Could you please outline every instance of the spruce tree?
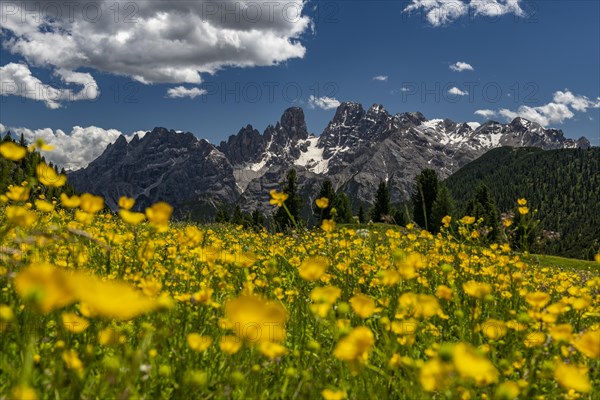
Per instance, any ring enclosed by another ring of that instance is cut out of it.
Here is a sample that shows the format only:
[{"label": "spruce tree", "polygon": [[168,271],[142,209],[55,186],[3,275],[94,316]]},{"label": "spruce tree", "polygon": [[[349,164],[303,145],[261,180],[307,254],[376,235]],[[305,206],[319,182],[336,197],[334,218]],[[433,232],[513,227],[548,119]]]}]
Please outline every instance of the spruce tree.
[{"label": "spruce tree", "polygon": [[431,169],[424,169],[415,179],[412,197],[413,209],[413,218],[416,224],[429,231],[431,225],[432,217],[432,207],[437,195],[439,183],[437,173]]},{"label": "spruce tree", "polygon": [[495,202],[492,197],[487,186],[482,184],[478,187],[474,198],[470,200],[467,206],[466,214],[474,217],[478,220],[483,218],[482,226],[489,228],[488,239],[493,241],[498,237],[498,233],[500,220],[498,211]]},{"label": "spruce tree", "polygon": [[335,218],[334,218],[336,222],[341,223],[350,223],[352,220],[352,211],[348,197],[345,193],[341,192],[341,193],[335,195],[335,200],[334,198],[333,206],[336,210]]},{"label": "spruce tree", "polygon": [[324,219],[331,219],[331,210],[334,205],[335,200],[336,202],[336,194],[332,183],[329,179],[324,181],[318,194],[318,198],[326,198],[330,201],[328,207],[324,209],[320,209],[315,206],[315,213],[319,219],[320,223]]},{"label": "spruce tree", "polygon": [[[287,174],[286,180],[287,182],[283,192],[287,194],[289,198],[284,202],[289,212],[296,222],[296,223],[300,224],[300,212],[302,205],[302,200],[298,194],[297,181],[297,174],[294,169],[290,169]],[[288,214],[283,207],[279,207],[274,217],[275,222],[278,227],[283,230],[293,226],[293,223]]]},{"label": "spruce tree", "polygon": [[375,202],[373,209],[371,213],[371,218],[373,222],[382,222],[383,217],[390,214],[390,196],[388,188],[386,182],[380,181],[378,189],[376,193]]},{"label": "spruce tree", "polygon": [[434,233],[438,232],[441,225],[441,220],[447,215],[451,216],[454,212],[454,201],[452,197],[450,192],[446,186],[442,184],[439,189],[435,200],[432,206],[432,212],[431,229]]},{"label": "spruce tree", "polygon": [[358,215],[357,215],[359,223],[363,224],[367,222],[367,219],[365,211],[363,205],[361,204],[359,208]]}]

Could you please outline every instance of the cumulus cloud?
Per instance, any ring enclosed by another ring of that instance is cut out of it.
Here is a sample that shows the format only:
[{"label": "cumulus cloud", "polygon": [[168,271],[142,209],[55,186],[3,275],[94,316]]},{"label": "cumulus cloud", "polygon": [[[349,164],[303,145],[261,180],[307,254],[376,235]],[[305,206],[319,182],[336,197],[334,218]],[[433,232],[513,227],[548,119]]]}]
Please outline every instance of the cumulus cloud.
[{"label": "cumulus cloud", "polygon": [[206,90],[195,87],[191,88],[187,88],[182,86],[178,86],[173,88],[168,89],[167,93],[167,97],[172,98],[182,98],[187,97],[192,99],[196,97],[206,93]]},{"label": "cumulus cloud", "polygon": [[498,111],[499,115],[506,117],[508,121],[517,117],[521,117],[538,123],[543,126],[564,122],[564,120],[573,118],[575,114],[564,104],[549,103],[544,105],[535,107],[525,106],[521,106],[515,111],[503,108]]},{"label": "cumulus cloud", "polygon": [[318,108],[325,110],[333,109],[339,107],[340,103],[337,99],[324,96],[325,97],[316,97],[310,94],[308,101],[309,108],[313,109]]},{"label": "cumulus cloud", "polygon": [[527,15],[520,6],[520,0],[473,0],[469,1],[457,0],[412,0],[410,4],[403,10],[408,13],[414,13],[419,11],[423,12],[426,19],[432,26],[437,27],[447,25],[465,16],[470,15],[474,17],[478,16],[497,17],[508,14],[513,14],[519,17],[524,17]]},{"label": "cumulus cloud", "polygon": [[7,129],[1,122],[0,124],[0,134],[2,134],[7,131]]},{"label": "cumulus cloud", "polygon": [[478,115],[488,119],[496,115],[497,114],[496,111],[488,109],[479,109],[474,112],[475,115]]},{"label": "cumulus cloud", "polygon": [[[40,138],[49,144],[54,146],[55,150],[43,152],[45,158],[55,164],[68,170],[75,170],[85,167],[102,153],[108,145],[115,142],[122,134],[119,130],[113,129],[105,129],[94,126],[82,127],[76,126],[72,128],[71,132],[67,133],[60,129],[54,130],[50,128],[36,129],[31,129],[22,127],[10,128],[4,127],[18,137],[22,134],[27,142],[31,143]],[[125,136],[127,140],[131,140],[135,134],[142,137],[146,131],[139,131]]]},{"label": "cumulus cloud", "polygon": [[386,81],[388,80],[388,76],[380,75],[376,76],[375,77],[374,75],[373,80],[380,81]]},{"label": "cumulus cloud", "polygon": [[84,0],[76,2],[52,2],[51,8],[40,1],[12,2],[3,7],[2,29],[7,34],[3,44],[8,51],[21,56],[32,66],[50,68],[61,73],[66,82],[74,83],[83,79],[84,75],[76,71],[80,68],[90,68],[107,73],[130,77],[142,83],[201,83],[201,73],[213,73],[224,67],[270,66],[304,56],[306,49],[300,42],[301,36],[312,27],[312,19],[302,14],[306,0],[289,0],[281,2],[246,0],[150,1],[137,2],[114,0]]},{"label": "cumulus cloud", "polygon": [[553,95],[553,101],[539,106],[531,106],[523,105],[514,110],[503,108],[496,111],[487,109],[477,110],[475,114],[487,118],[497,115],[505,117],[508,121],[517,117],[521,117],[538,123],[543,126],[555,124],[560,124],[576,115],[575,112],[585,112],[591,108],[600,108],[600,97],[594,101],[585,96],[572,94],[567,88],[563,91],[556,91]]},{"label": "cumulus cloud", "polygon": [[41,80],[34,76],[27,65],[18,63],[10,63],[0,67],[0,95],[5,96],[18,96],[23,97],[37,101],[43,101],[47,108],[54,109],[60,108],[64,101],[95,100],[99,94],[99,88],[93,77],[88,73],[84,73],[61,69],[54,71],[54,76],[58,77],[63,84],[69,84],[81,86],[80,91],[74,91],[69,88],[57,88],[47,84],[44,84]]},{"label": "cumulus cloud", "polygon": [[594,101],[590,100],[588,97],[575,95],[567,89],[564,91],[558,91],[554,93],[553,100],[556,103],[563,104],[569,106],[575,110],[582,112],[586,112],[588,108],[600,108],[600,96]]},{"label": "cumulus cloud", "polygon": [[457,72],[468,71],[473,71],[474,69],[471,65],[465,62],[459,61],[449,66],[449,68],[453,71]]},{"label": "cumulus cloud", "polygon": [[468,91],[464,91],[456,87],[453,87],[448,90],[448,94],[459,96],[466,96],[468,95]]}]

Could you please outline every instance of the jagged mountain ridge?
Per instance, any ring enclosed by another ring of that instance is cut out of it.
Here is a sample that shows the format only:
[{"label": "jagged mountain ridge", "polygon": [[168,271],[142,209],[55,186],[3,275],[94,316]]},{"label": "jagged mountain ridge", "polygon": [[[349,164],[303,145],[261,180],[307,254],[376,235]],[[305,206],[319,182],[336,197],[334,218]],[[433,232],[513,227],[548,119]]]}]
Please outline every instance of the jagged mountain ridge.
[{"label": "jagged mountain ridge", "polygon": [[141,138],[135,136],[129,143],[122,136],[86,168],[69,174],[71,181],[77,190],[102,194],[111,208],[115,208],[119,197],[125,195],[136,198],[140,208],[161,199],[178,206],[198,201],[229,204],[238,203],[245,209],[268,208],[269,189],[279,188],[286,172],[291,166],[298,171],[300,191],[312,203],[322,181],[327,178],[332,180],[336,188],[342,188],[357,203],[370,203],[380,180],[386,180],[390,185],[393,202],[409,196],[414,176],[424,168],[435,168],[443,179],[492,148],[504,146],[550,149],[590,147],[586,138],[575,140],[565,138],[561,130],[544,128],[536,123],[518,117],[508,124],[491,121],[481,124],[436,119],[428,120],[419,112],[390,114],[380,105],[375,104],[366,111],[359,103],[345,102],[338,107],[332,120],[319,136],[308,133],[302,108],[287,108],[277,124],[268,126],[262,134],[249,125],[216,146],[191,134],[156,128]]}]

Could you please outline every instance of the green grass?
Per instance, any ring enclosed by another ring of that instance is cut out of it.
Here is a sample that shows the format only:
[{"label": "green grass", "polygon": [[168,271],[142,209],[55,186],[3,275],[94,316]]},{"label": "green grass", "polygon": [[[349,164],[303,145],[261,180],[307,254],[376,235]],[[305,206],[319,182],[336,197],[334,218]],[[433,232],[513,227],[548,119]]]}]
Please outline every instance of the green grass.
[{"label": "green grass", "polygon": [[592,261],[581,260],[548,255],[540,255],[536,254],[531,256],[539,261],[540,265],[547,267],[559,267],[567,269],[576,270],[584,270],[596,273],[596,274],[600,273],[600,267],[596,262]]}]

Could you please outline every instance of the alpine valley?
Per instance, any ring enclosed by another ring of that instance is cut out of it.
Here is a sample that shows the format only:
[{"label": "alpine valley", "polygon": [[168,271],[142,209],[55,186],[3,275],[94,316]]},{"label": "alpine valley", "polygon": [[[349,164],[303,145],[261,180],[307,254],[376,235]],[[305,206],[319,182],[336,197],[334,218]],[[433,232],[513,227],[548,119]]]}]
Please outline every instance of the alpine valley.
[{"label": "alpine valley", "polygon": [[[123,135],[85,168],[69,173],[69,180],[78,191],[103,195],[109,208],[116,209],[119,197],[126,196],[136,199],[136,207],[142,209],[157,201],[165,201],[201,220],[211,218],[219,205],[239,204],[242,210],[267,209],[270,189],[279,189],[288,169],[294,168],[297,172],[300,195],[307,201],[314,202],[321,182],[329,178],[336,189],[348,193],[354,209],[372,203],[379,181],[386,180],[394,203],[409,198],[415,176],[423,169],[432,168],[443,179],[490,150],[499,147],[537,147],[545,150],[569,148],[590,148],[590,142],[584,137],[577,140],[567,139],[561,130],[544,128],[536,123],[518,117],[506,125],[492,120],[484,123],[461,123],[446,119],[428,119],[419,112],[406,112],[393,115],[376,103],[366,111],[360,103],[344,102],[338,107],[333,118],[319,137],[308,132],[302,108],[293,107],[285,110],[280,121],[261,132],[249,125],[216,146],[188,132],[184,133],[158,127],[140,137],[136,135],[129,142]],[[305,204],[305,213],[310,211],[310,206]]]}]

